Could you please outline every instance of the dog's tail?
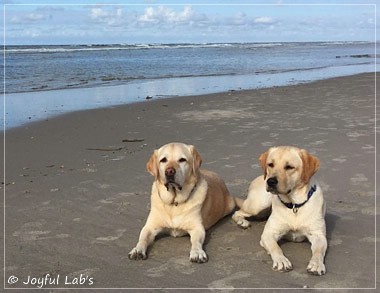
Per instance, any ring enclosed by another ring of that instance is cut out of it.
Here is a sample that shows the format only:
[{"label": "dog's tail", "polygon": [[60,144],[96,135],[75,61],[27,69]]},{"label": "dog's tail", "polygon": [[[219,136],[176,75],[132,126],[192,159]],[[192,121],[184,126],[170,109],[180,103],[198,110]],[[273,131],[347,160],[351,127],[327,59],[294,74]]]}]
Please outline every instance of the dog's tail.
[{"label": "dog's tail", "polygon": [[223,215],[228,215],[237,210],[237,208],[241,208],[243,204],[244,200],[245,199],[235,197],[235,196],[230,195],[227,199],[227,201],[225,204],[225,214]]},{"label": "dog's tail", "polygon": [[235,203],[237,207],[241,208],[245,200],[241,198],[235,197],[234,196]]}]

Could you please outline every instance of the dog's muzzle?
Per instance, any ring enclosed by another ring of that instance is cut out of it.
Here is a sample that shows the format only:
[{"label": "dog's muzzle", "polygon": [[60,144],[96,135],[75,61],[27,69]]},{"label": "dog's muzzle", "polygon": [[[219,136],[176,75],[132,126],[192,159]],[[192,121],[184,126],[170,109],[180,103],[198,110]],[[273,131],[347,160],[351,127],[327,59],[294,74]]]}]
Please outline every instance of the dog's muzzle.
[{"label": "dog's muzzle", "polygon": [[169,187],[172,186],[179,190],[182,190],[182,186],[175,181],[175,176],[176,172],[175,168],[170,167],[165,170],[165,174],[166,180],[165,186],[169,191]]},{"label": "dog's muzzle", "polygon": [[273,194],[278,194],[280,193],[284,195],[287,195],[291,193],[292,189],[287,190],[286,192],[280,191],[279,192],[278,186],[278,182],[277,177],[270,177],[272,178],[268,178],[267,183],[267,191]]},{"label": "dog's muzzle", "polygon": [[272,178],[268,178],[266,184],[267,182],[267,191],[269,192],[276,193],[277,191],[277,189],[278,181],[276,177],[270,177]]}]

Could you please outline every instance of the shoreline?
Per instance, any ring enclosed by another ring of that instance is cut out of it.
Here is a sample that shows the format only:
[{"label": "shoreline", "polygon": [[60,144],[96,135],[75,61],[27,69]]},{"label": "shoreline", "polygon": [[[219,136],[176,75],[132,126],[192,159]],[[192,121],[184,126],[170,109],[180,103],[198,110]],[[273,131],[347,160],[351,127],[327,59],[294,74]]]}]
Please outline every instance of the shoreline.
[{"label": "shoreline", "polygon": [[[41,276],[73,276],[85,275],[94,280],[93,287],[86,284],[87,288],[307,288],[373,288],[377,286],[375,272],[377,267],[375,223],[379,208],[375,209],[376,156],[375,143],[375,72],[288,86],[177,98],[155,99],[141,103],[74,112],[5,131],[5,149],[6,182],[1,187],[5,192],[5,279],[15,275],[21,280]],[[209,256],[209,262],[201,265],[193,264],[188,261],[189,238],[161,237],[153,243],[147,261],[135,262],[128,260],[128,252],[136,243],[140,231],[148,215],[150,191],[153,179],[144,167],[154,149],[170,141],[178,141],[195,145],[203,159],[202,167],[219,173],[234,196],[244,198],[251,180],[262,173],[258,157],[272,145],[292,145],[305,148],[321,160],[321,168],[316,175],[327,201],[327,236],[329,248],[326,257],[327,274],[322,277],[309,276],[305,270],[310,257],[310,244],[285,242],[281,245],[286,256],[293,262],[294,270],[288,273],[273,273],[271,259],[260,246],[259,240],[266,221],[253,221],[250,230],[240,230],[228,216],[208,232],[205,250]],[[21,284],[5,284],[6,288],[26,288]]]},{"label": "shoreline", "polygon": [[[308,83],[325,79],[369,73],[374,73],[373,63],[369,65],[361,65],[325,68],[300,71],[296,73],[293,71],[274,74],[246,75],[233,75],[211,76],[147,80],[120,85],[77,88],[68,89],[4,94],[4,103],[0,107],[5,107],[5,116],[0,123],[1,131],[7,130],[37,121],[47,120],[59,115],[76,111],[118,106],[138,102],[144,102],[147,98],[160,99],[164,97],[177,97],[211,94],[218,94],[231,91],[252,90]],[[1,124],[5,122],[5,126]]]},{"label": "shoreline", "polygon": [[[375,43],[371,42],[269,42],[263,43],[182,44],[114,44],[95,46],[82,45],[66,46],[32,46],[25,48],[17,47],[4,51],[16,64],[13,65],[24,67],[30,74],[29,78],[18,80],[18,76],[10,68],[6,73],[6,93],[27,92],[37,90],[49,89],[53,90],[86,87],[98,87],[108,83],[107,85],[118,85],[133,80],[163,78],[232,75],[257,75],[269,73],[273,74],[290,71],[294,72],[325,68],[369,64],[376,62],[374,53]],[[50,70],[55,72],[54,63],[47,63],[44,67],[47,72],[39,69],[33,78],[34,67],[23,63],[23,56],[31,56],[31,62],[38,60],[44,63],[43,55],[47,58],[85,57],[90,61],[81,64],[80,68],[87,69],[83,72],[73,63],[68,62],[65,67],[58,70],[58,76],[49,74]],[[141,51],[146,58],[158,58],[168,55],[173,56],[161,64],[161,61],[152,68],[148,64],[143,65],[139,62],[131,64],[133,70],[127,65],[122,72],[112,70],[112,67],[123,65],[116,62],[114,58],[130,65],[131,59],[125,57],[130,55],[132,59],[141,58]],[[103,74],[97,73],[91,69],[91,56],[101,57],[106,53],[108,61],[103,63]],[[192,62],[197,62],[197,57],[192,61],[186,58],[188,54],[192,55],[194,49],[205,58],[206,63],[202,62],[205,67],[191,66]],[[183,59],[184,69],[176,70],[175,58]],[[272,52],[276,60],[268,63],[264,61],[268,52]],[[302,59],[304,49],[308,51],[310,55],[308,61]],[[232,58],[230,65],[225,66],[224,62],[227,58]],[[214,60],[213,52],[219,52],[217,60]],[[285,60],[280,57],[287,55],[291,58]],[[215,61],[207,63],[210,58]],[[255,52],[254,57],[249,53]],[[168,67],[175,70],[167,70]],[[294,61],[288,63],[289,59]]]}]

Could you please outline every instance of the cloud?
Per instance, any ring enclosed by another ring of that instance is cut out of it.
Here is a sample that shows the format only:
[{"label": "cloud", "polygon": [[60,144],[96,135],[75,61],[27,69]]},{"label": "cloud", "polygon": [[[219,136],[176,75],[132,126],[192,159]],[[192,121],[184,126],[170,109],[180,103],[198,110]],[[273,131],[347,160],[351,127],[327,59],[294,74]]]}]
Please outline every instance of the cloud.
[{"label": "cloud", "polygon": [[273,19],[273,18],[265,16],[257,17],[247,16],[245,12],[240,12],[234,15],[234,17],[230,17],[220,18],[218,22],[215,24],[218,24],[224,26],[224,27],[234,29],[235,26],[244,27],[249,27],[253,29],[259,25],[266,25],[268,26],[273,24],[277,22]]},{"label": "cloud", "polygon": [[42,14],[32,13],[28,15],[27,16],[27,20],[30,21],[39,21],[44,19],[46,17]]},{"label": "cloud", "polygon": [[195,29],[202,29],[206,27],[211,31],[221,27],[228,30],[233,30],[237,27],[252,27],[259,25],[271,25],[276,22],[273,18],[264,16],[255,18],[251,16],[247,16],[245,12],[239,12],[230,17],[224,15],[199,13],[191,6],[189,5],[184,7],[182,11],[176,11],[168,6],[148,7],[146,8],[143,14],[137,17],[137,23],[143,27],[154,26],[160,27],[165,26],[171,28],[175,26],[188,26]]},{"label": "cloud", "polygon": [[47,16],[41,13],[31,13],[22,15],[18,16],[15,16],[11,18],[11,23],[16,24],[26,24],[37,23],[47,18]]},{"label": "cloud", "polygon": [[269,17],[258,17],[254,19],[254,23],[257,24],[273,24],[274,22],[273,18]]},{"label": "cloud", "polygon": [[[58,42],[62,40],[67,43],[76,42],[197,42],[251,41],[286,40],[292,41],[335,39],[360,39],[372,37],[375,26],[376,19],[372,8],[346,7],[317,6],[310,10],[300,6],[274,5],[274,7],[232,6],[163,5],[150,4],[149,0],[145,0],[145,6],[125,5],[95,5],[47,5],[27,6],[11,5],[7,6],[5,21],[8,39],[20,42],[33,38],[33,42]],[[349,35],[348,27],[354,29],[356,36]]]},{"label": "cloud", "polygon": [[158,8],[152,7],[147,7],[144,14],[140,16],[138,20],[142,23],[163,24],[189,24],[194,20],[195,12],[191,6],[185,6],[183,11],[177,12],[172,9],[168,7],[162,6],[156,7]]},{"label": "cloud", "polygon": [[50,5],[46,5],[44,6],[40,6],[36,7],[36,11],[41,12],[57,12],[61,13],[66,10],[64,6],[56,6]]},{"label": "cloud", "polygon": [[112,26],[117,25],[121,25],[123,22],[123,11],[121,7],[110,9],[106,9],[98,7],[97,7],[90,9],[90,17],[92,21]]}]

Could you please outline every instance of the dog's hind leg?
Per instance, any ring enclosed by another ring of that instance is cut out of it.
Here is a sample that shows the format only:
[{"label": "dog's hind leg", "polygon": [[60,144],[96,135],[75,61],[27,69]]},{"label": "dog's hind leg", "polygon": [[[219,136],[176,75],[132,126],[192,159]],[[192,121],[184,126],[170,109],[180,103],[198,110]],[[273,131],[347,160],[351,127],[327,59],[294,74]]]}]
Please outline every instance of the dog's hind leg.
[{"label": "dog's hind leg", "polygon": [[250,222],[245,219],[249,217],[256,216],[260,218],[264,216],[268,216],[271,208],[272,201],[273,195],[266,191],[266,184],[263,176],[260,176],[253,180],[249,188],[247,197],[244,201],[240,200],[235,200],[240,209],[239,211],[235,212],[232,218],[240,227],[245,229],[250,226]]},{"label": "dog's hind leg", "polygon": [[244,219],[252,216],[252,214],[244,212],[243,210],[238,210],[240,211],[236,211],[233,215],[232,218],[240,228],[246,229],[250,227],[250,223],[248,220]]}]

